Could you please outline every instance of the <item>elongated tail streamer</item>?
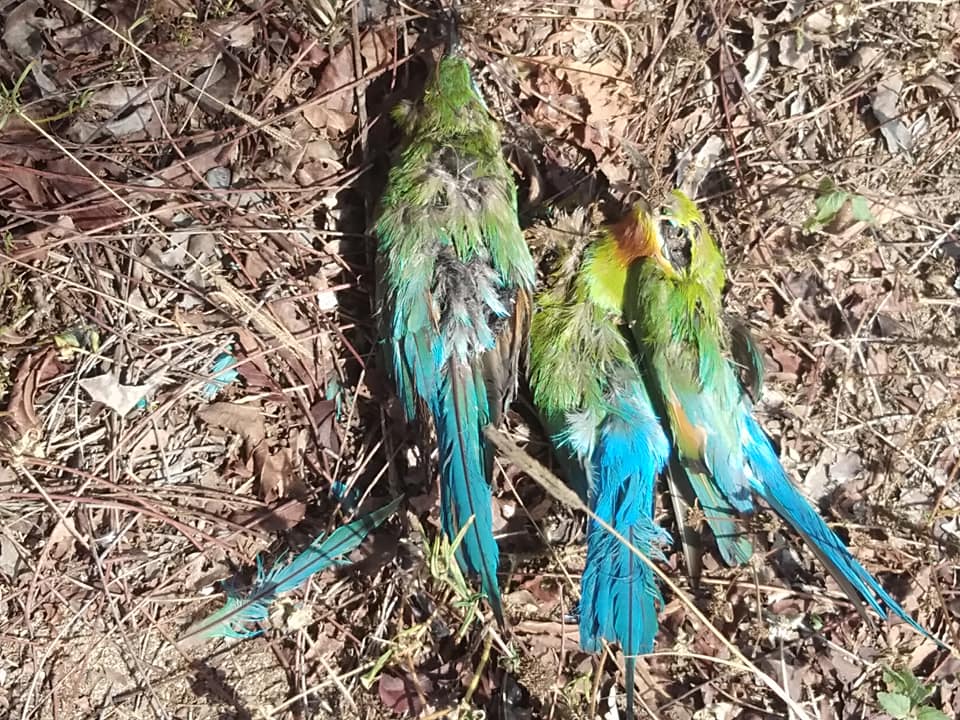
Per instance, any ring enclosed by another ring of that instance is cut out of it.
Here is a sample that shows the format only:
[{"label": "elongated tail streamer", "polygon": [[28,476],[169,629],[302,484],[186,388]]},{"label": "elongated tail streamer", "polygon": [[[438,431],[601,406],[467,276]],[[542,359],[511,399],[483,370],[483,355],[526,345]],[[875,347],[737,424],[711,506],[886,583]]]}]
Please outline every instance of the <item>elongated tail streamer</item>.
[{"label": "elongated tail streamer", "polygon": [[218,637],[243,639],[257,636],[261,631],[251,630],[249,626],[267,620],[270,606],[279,595],[300,587],[313,575],[331,566],[339,558],[355,550],[366,537],[399,507],[400,497],[385,506],[342,526],[325,536],[318,537],[289,563],[282,566],[278,564],[269,571],[265,571],[258,557],[258,575],[253,587],[244,595],[228,593],[226,606],[190,627],[179,640],[183,643]]}]

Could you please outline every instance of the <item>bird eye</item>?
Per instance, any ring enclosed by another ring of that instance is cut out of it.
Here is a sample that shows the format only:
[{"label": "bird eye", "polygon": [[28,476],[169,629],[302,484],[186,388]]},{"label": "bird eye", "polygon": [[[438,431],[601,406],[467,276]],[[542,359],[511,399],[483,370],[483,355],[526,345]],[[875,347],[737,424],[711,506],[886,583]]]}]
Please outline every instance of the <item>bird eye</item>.
[{"label": "bird eye", "polygon": [[663,250],[670,262],[676,269],[681,270],[689,266],[691,259],[692,238],[687,228],[677,223],[673,218],[668,217],[661,220],[660,225],[660,231],[663,243]]}]

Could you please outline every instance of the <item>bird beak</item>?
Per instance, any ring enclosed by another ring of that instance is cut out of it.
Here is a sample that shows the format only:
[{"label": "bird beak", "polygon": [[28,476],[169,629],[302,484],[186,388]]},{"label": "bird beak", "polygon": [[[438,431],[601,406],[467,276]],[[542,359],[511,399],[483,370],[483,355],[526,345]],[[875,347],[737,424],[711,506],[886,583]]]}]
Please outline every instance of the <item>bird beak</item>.
[{"label": "bird beak", "polygon": [[455,10],[451,9],[447,17],[445,55],[451,55],[460,53],[462,48],[459,30],[459,17]]}]

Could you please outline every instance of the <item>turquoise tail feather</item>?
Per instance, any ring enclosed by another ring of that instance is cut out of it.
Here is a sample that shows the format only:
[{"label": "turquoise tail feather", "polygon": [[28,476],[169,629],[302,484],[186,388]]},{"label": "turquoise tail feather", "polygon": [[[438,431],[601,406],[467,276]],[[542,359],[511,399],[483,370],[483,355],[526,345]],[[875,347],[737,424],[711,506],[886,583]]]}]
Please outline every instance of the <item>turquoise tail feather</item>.
[{"label": "turquoise tail feather", "polygon": [[[855,559],[841,539],[830,529],[817,512],[788,479],[772,446],[760,427],[750,415],[745,415],[743,423],[746,456],[752,473],[751,484],[755,492],[805,540],[851,600],[856,604],[858,598],[871,608],[882,618],[886,618],[889,611],[900,618],[922,635],[942,644],[909,615],[883,587],[876,578]],[[858,612],[863,613],[863,607],[857,603]]]},{"label": "turquoise tail feather", "polygon": [[441,520],[445,532],[452,541],[469,522],[470,526],[457,550],[457,558],[463,568],[478,575],[484,592],[498,622],[502,625],[504,621],[502,604],[497,577],[499,552],[493,533],[491,489],[486,479],[492,460],[492,452],[482,434],[482,430],[489,420],[488,395],[483,379],[471,368],[451,360],[441,381],[434,411],[440,457]]},{"label": "turquoise tail feather", "polygon": [[703,546],[700,529],[691,524],[695,500],[697,508],[702,514],[714,537],[718,549],[725,563],[731,566],[744,564],[751,558],[753,551],[752,543],[743,531],[743,524],[737,512],[728,502],[709,477],[684,466],[679,460],[673,460],[668,469],[667,478],[676,522],[689,577],[694,584],[698,581],[702,571]]},{"label": "turquoise tail feather", "polygon": [[725,563],[732,566],[744,564],[750,560],[753,550],[752,543],[744,533],[743,523],[740,513],[727,501],[714,482],[705,474],[686,468],[686,476],[715,539],[719,551]]},{"label": "turquoise tail feather", "polygon": [[259,635],[260,631],[250,629],[250,625],[267,620],[271,605],[279,595],[300,587],[315,574],[331,566],[340,558],[355,550],[371,531],[377,527],[399,507],[401,499],[397,498],[385,506],[358,518],[326,535],[319,536],[305,549],[286,564],[278,563],[268,571],[264,568],[261,558],[257,558],[258,570],[256,582],[247,594],[228,591],[226,604],[222,609],[190,627],[178,641],[188,644],[197,640],[218,637],[243,639]]},{"label": "turquoise tail feather", "polygon": [[[605,419],[593,456],[593,485],[590,490],[593,512],[649,558],[663,560],[660,548],[672,542],[670,536],[655,523],[655,483],[669,456],[669,444],[650,408],[645,392],[632,402],[617,400],[616,414]],[[652,652],[658,628],[657,610],[663,603],[654,571],[626,545],[592,519],[589,527],[587,559],[582,580],[580,608],[580,644],[588,651],[598,651],[601,638],[619,643],[626,658],[627,718],[633,717],[635,656]]]}]

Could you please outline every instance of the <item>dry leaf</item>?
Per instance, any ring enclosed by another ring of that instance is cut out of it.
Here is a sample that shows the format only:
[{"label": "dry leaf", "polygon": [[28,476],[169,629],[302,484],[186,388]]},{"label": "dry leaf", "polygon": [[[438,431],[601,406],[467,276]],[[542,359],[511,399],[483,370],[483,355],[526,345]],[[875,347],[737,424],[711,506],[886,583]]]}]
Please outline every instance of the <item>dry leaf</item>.
[{"label": "dry leaf", "polygon": [[902,152],[912,161],[911,152],[913,144],[913,139],[909,129],[899,116],[898,102],[903,83],[899,74],[893,74],[884,78],[879,84],[875,93],[871,95],[871,109],[879,124],[879,129],[886,142],[889,152],[893,153]]},{"label": "dry leaf", "polygon": [[192,87],[185,88],[183,93],[192,103],[196,103],[205,112],[211,115],[219,115],[226,111],[224,106],[232,103],[242,80],[240,69],[234,60],[226,56],[221,56],[212,65],[201,72],[193,79],[193,85],[201,89],[202,93]]},{"label": "dry leaf", "polygon": [[[186,157],[185,161],[173,163],[170,167],[157,172],[156,177],[161,186],[186,187],[192,187],[196,182],[197,174],[204,174],[214,167],[230,165],[236,157],[237,147],[236,143],[230,143],[225,147],[216,144],[211,148],[199,151]],[[152,200],[154,196],[147,196]]]},{"label": "dry leaf", "polygon": [[[66,157],[62,157],[49,161],[45,168],[47,176],[45,180],[46,187],[54,190],[65,198],[72,199],[87,193],[99,185],[79,167],[73,159]],[[113,171],[121,168],[105,163],[101,163],[94,159],[84,159],[84,166],[100,178],[118,177]],[[86,214],[77,216],[78,219],[91,216]],[[127,169],[123,168],[124,174]]]},{"label": "dry leaf", "polygon": [[282,499],[293,497],[304,497],[307,492],[306,488],[296,475],[289,449],[283,448],[274,453],[266,454],[259,469],[260,483],[260,496],[265,502],[272,503]]},{"label": "dry leaf", "polygon": [[344,167],[340,160],[340,155],[327,138],[323,137],[303,118],[299,118],[294,127],[293,136],[300,144],[296,147],[287,148],[277,155],[273,162],[273,166],[266,169],[281,172],[290,178],[294,178],[303,186],[310,186],[341,171]]},{"label": "dry leaf", "polygon": [[272,377],[270,369],[263,355],[261,346],[253,334],[245,328],[239,327],[236,332],[239,345],[243,352],[237,352],[237,357],[242,360],[247,360],[238,365],[237,370],[243,378],[248,388],[266,388],[274,392],[280,400],[284,397],[279,387]]},{"label": "dry leaf", "polygon": [[714,135],[707,138],[695,155],[686,152],[678,159],[676,172],[678,179],[678,186],[690,197],[696,197],[698,189],[705,178],[716,164],[725,147],[725,141],[718,135]]},{"label": "dry leaf", "polygon": [[261,497],[267,502],[272,503],[289,497],[302,498],[307,494],[307,489],[294,471],[293,462],[289,449],[284,448],[274,453],[270,453],[266,439],[266,430],[262,414],[256,407],[225,402],[217,402],[198,410],[198,416],[205,422],[239,434],[244,440],[244,456],[247,460],[252,459],[254,473],[259,479]]},{"label": "dry leaf", "polygon": [[396,42],[395,30],[389,26],[375,31],[369,31],[360,40],[360,54],[363,60],[364,72],[368,75],[385,66],[392,61],[393,50]]},{"label": "dry leaf", "polygon": [[72,556],[74,549],[74,544],[78,535],[75,523],[71,518],[65,518],[58,521],[50,535],[47,541],[47,545],[50,557],[55,560],[61,560]]},{"label": "dry leaf", "polygon": [[354,80],[353,50],[350,43],[346,43],[330,58],[321,75],[316,88],[317,92],[322,95],[329,95],[322,103],[322,107],[343,112],[349,112],[353,106],[354,96],[351,86]]},{"label": "dry leaf", "polygon": [[20,561],[20,554],[15,543],[8,538],[6,534],[0,534],[0,574],[6,575],[9,578],[13,578]]},{"label": "dry leaf", "polygon": [[355,124],[357,117],[354,113],[331,108],[321,103],[304,108],[302,112],[304,118],[314,129],[328,132],[332,130],[336,133],[342,133],[350,129]]},{"label": "dry leaf", "polygon": [[216,402],[199,409],[197,413],[201,420],[207,423],[239,434],[249,446],[251,452],[258,445],[266,439],[266,431],[264,422],[261,412],[257,407],[226,402]]},{"label": "dry leaf", "polygon": [[[39,56],[43,48],[43,36],[44,32],[62,27],[63,23],[53,15],[47,17],[47,12],[40,0],[26,0],[7,14],[4,27],[3,38],[6,48],[20,58],[26,60],[31,60]],[[37,16],[42,7],[44,11],[44,17]]]},{"label": "dry leaf", "polygon": [[787,0],[784,7],[774,20],[774,22],[779,23],[791,22],[800,16],[806,9],[806,0]]},{"label": "dry leaf", "polygon": [[208,23],[205,28],[209,33],[225,42],[230,48],[247,48],[251,47],[256,33],[256,29],[253,24],[244,24],[240,16],[233,16],[220,20]]},{"label": "dry leaf", "polygon": [[807,69],[813,60],[813,44],[810,38],[800,30],[787,33],[779,42],[779,52],[778,59],[781,64],[803,71]]},{"label": "dry leaf", "polygon": [[[110,32],[105,28],[88,21],[80,15],[80,21],[70,25],[66,25],[50,33],[54,45],[59,48],[63,55],[98,54],[109,52],[115,52],[121,41],[119,37]],[[116,20],[111,20],[111,26],[116,27]]]},{"label": "dry leaf", "polygon": [[279,533],[291,529],[300,523],[306,515],[306,503],[297,499],[289,499],[276,503],[265,511],[260,510],[253,512],[245,511],[232,514],[231,521],[249,527],[255,525],[267,531]]},{"label": "dry leaf", "polygon": [[87,107],[104,107],[114,109],[118,109],[132,103],[143,104],[149,101],[149,90],[143,87],[122,85],[118,82],[91,94],[87,101]]},{"label": "dry leaf", "polygon": [[841,484],[851,480],[861,473],[863,469],[862,461],[859,455],[853,452],[837,453],[835,462],[829,466],[829,474],[833,482],[837,484]]},{"label": "dry leaf", "polygon": [[[47,194],[44,190],[40,174],[33,169],[29,159],[24,158],[24,165],[4,163],[2,172],[4,181],[10,181],[23,189],[27,194],[31,203],[36,206],[41,206],[47,202]],[[18,198],[23,194],[17,193]],[[8,184],[4,182],[4,187]]]},{"label": "dry leaf", "polygon": [[428,696],[434,686],[430,678],[420,673],[413,677],[400,678],[385,672],[380,676],[378,691],[381,701],[393,712],[416,715],[420,715],[423,705],[421,697]]},{"label": "dry leaf", "polygon": [[876,63],[882,60],[883,56],[883,52],[878,46],[871,44],[864,44],[857,48],[851,58],[851,65],[856,68],[863,70],[870,69]]},{"label": "dry leaf", "polygon": [[932,71],[919,80],[922,85],[932,88],[938,92],[946,104],[949,108],[955,119],[960,120],[960,80],[952,84],[942,75],[938,72]]},{"label": "dry leaf", "polygon": [[336,421],[337,401],[324,399],[317,402],[310,408],[310,412],[317,429],[316,443],[321,448],[328,448],[338,455],[340,450],[340,441],[336,429]]},{"label": "dry leaf", "polygon": [[125,139],[135,135],[144,134],[148,137],[156,137],[160,135],[162,130],[162,125],[152,105],[140,105],[122,117],[105,123],[79,119],[66,130],[68,137],[80,143],[88,143],[105,133],[116,139]]},{"label": "dry leaf", "polygon": [[[39,440],[40,425],[35,406],[36,391],[40,383],[56,375],[61,370],[56,362],[56,349],[47,350],[29,355],[17,373],[11,390],[7,409],[0,414],[0,443],[25,451]],[[23,446],[26,439],[28,446]]]},{"label": "dry leaf", "polygon": [[127,385],[121,384],[117,372],[113,369],[99,376],[81,379],[79,384],[90,396],[93,401],[104,404],[122,417],[128,414],[153,388],[159,381],[155,379],[152,383],[133,385]]},{"label": "dry leaf", "polygon": [[745,89],[749,92],[757,88],[760,84],[769,66],[769,47],[768,43],[769,33],[761,19],[755,16],[751,16],[750,20],[752,27],[752,48],[744,59],[744,66],[747,72],[743,80]]}]

